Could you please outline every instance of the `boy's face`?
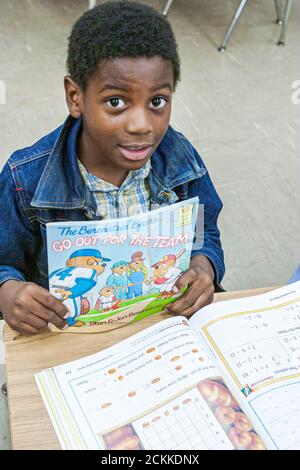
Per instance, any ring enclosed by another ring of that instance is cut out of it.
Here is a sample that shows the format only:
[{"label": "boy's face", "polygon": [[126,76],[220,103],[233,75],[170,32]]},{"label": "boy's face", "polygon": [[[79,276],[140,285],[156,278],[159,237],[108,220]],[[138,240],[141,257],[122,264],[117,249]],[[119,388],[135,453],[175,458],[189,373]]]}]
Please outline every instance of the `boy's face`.
[{"label": "boy's face", "polygon": [[151,58],[123,58],[103,61],[99,64],[96,72],[89,80],[86,91],[82,92],[70,78],[66,77],[65,82],[67,100],[70,112],[76,119],[82,114],[83,122],[83,131],[79,145],[80,159],[91,168],[101,168],[125,174],[130,170],[134,170],[143,167],[158,146],[167,130],[170,118],[173,87],[174,81],[172,63],[158,56]]}]

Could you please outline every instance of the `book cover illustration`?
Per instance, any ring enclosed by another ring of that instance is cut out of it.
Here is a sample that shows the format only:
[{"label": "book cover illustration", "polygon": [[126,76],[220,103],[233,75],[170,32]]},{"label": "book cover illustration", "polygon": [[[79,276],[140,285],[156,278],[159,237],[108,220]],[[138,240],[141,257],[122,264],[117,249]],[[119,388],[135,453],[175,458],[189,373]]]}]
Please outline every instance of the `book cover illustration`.
[{"label": "book cover illustration", "polygon": [[[176,281],[189,266],[198,209],[198,198],[194,198],[164,207],[133,217],[103,221],[59,222],[47,224],[47,243],[50,293],[63,302],[69,310],[68,327],[64,332],[74,332],[87,333],[109,330],[163,311],[166,305],[183,293],[174,294],[173,287]],[[55,331],[62,331],[57,329],[51,325]]]}]

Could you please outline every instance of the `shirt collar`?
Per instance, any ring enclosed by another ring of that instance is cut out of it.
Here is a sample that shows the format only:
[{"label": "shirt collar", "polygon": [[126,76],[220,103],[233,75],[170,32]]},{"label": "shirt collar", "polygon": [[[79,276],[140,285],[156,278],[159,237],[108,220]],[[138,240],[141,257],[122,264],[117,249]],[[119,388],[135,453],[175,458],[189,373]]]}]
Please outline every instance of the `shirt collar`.
[{"label": "shirt collar", "polygon": [[120,187],[108,182],[93,174],[89,173],[82,163],[77,159],[78,164],[80,172],[84,180],[90,191],[97,192],[103,192],[120,191],[125,189],[129,189],[131,185],[135,186],[138,181],[142,181],[147,178],[150,172],[151,168],[151,164],[150,160],[140,169],[130,171],[123,182]]}]

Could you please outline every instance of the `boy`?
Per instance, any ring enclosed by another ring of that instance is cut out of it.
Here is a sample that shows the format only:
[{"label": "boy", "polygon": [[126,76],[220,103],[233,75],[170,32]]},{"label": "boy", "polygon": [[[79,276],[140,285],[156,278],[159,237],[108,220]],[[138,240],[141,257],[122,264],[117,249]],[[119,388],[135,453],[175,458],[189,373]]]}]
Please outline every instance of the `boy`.
[{"label": "boy", "polygon": [[0,260],[0,308],[7,323],[14,329],[24,334],[38,334],[50,322],[60,328],[66,328],[69,313],[64,305],[48,293],[45,223],[56,221],[115,218],[136,214],[158,206],[197,196],[205,206],[204,241],[202,248],[193,251],[190,267],[177,281],[174,292],[188,285],[186,293],[167,308],[170,313],[189,316],[203,306],[211,302],[224,273],[224,263],[217,221],[222,205],[200,157],[187,139],[169,126],[172,96],[180,76],[180,69],[176,42],[169,24],[164,17],[150,7],[133,2],[119,1],[105,3],[85,13],[75,24],[70,36],[67,62],[68,74],[64,80],[66,99],[70,115],[62,126],[30,147],[14,152],[3,169],[0,178],[1,195],[0,208],[1,227]]}]

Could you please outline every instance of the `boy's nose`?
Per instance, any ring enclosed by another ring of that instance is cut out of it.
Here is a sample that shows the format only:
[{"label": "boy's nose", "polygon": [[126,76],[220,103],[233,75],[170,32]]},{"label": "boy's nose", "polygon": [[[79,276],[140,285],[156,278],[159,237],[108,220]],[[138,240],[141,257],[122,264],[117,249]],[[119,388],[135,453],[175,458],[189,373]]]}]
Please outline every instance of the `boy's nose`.
[{"label": "boy's nose", "polygon": [[152,124],[148,113],[147,110],[138,109],[134,109],[128,116],[126,126],[126,131],[130,134],[140,135],[144,135],[148,134],[152,132]]}]

